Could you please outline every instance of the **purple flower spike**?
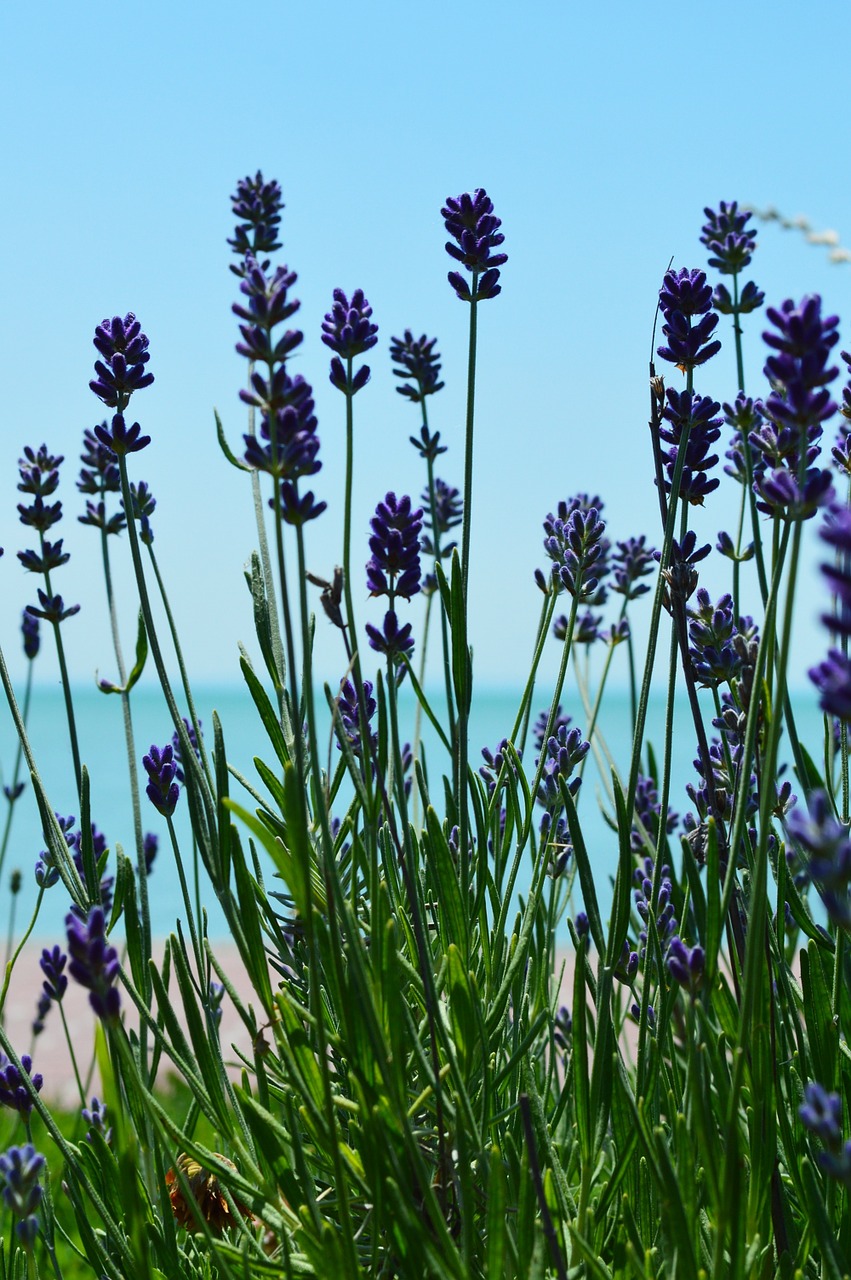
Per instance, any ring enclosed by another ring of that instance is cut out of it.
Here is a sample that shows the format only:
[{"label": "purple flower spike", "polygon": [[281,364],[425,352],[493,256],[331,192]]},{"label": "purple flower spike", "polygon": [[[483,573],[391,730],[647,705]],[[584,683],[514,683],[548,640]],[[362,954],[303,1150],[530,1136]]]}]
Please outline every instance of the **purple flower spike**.
[{"label": "purple flower spike", "polygon": [[702,229],[701,241],[710,251],[709,265],[724,274],[736,274],[750,264],[756,240],[756,230],[748,227],[752,214],[746,211],[739,211],[737,201],[728,202],[721,201],[717,211],[708,207],[703,210],[707,220]]},{"label": "purple flower spike", "polygon": [[120,993],[115,984],[120,968],[117,950],[108,943],[104,910],[98,905],[90,909],[87,920],[83,921],[72,912],[68,914],[65,921],[70,959],[68,967],[72,977],[90,992],[89,1002],[96,1015],[104,1021],[117,1020],[120,1009]]},{"label": "purple flower spike", "polygon": [[150,443],[150,437],[141,434],[141,428],[138,422],[127,428],[125,419],[122,413],[116,413],[112,419],[111,426],[101,425],[95,426],[94,433],[98,440],[103,444],[117,457],[142,450]]},{"label": "purple flower spike", "polygon": [[841,1119],[841,1098],[836,1092],[828,1092],[819,1082],[807,1082],[804,1093],[805,1101],[799,1108],[798,1114],[805,1127],[829,1146],[840,1143],[842,1138]]},{"label": "purple flower spike", "polygon": [[26,606],[27,612],[36,618],[41,618],[52,623],[59,623],[79,612],[80,606],[76,605],[65,607],[63,599],[60,595],[50,596],[38,588],[38,596],[41,608],[31,605]]},{"label": "purple flower spike", "polygon": [[446,252],[473,274],[474,291],[459,272],[450,272],[447,278],[461,301],[478,301],[496,297],[501,291],[498,268],[507,261],[507,254],[490,252],[504,242],[504,236],[499,230],[502,221],[494,216],[492,202],[484,189],[477,189],[470,193],[464,193],[457,197],[449,197],[441,211],[447,231],[456,243],[446,242]]},{"label": "purple flower spike", "polygon": [[2,1197],[5,1205],[16,1220],[15,1231],[22,1248],[28,1253],[32,1252],[37,1237],[39,1226],[36,1214],[43,1197],[43,1189],[39,1182],[39,1176],[45,1165],[45,1157],[36,1151],[31,1142],[23,1146],[12,1146],[0,1156],[0,1180],[3,1184]]},{"label": "purple flower spike", "polygon": [[390,352],[394,376],[404,379],[411,378],[416,385],[406,382],[395,390],[415,403],[423,402],[427,395],[433,394],[443,388],[444,382],[438,381],[440,373],[440,355],[434,350],[437,338],[427,339],[426,334],[415,340],[410,329],[405,329],[403,339],[392,338]]},{"label": "purple flower spike", "polygon": [[766,314],[774,329],[763,333],[764,342],[775,352],[766,359],[765,373],[774,388],[765,405],[768,416],[776,423],[803,432],[809,427],[823,422],[835,412],[837,407],[826,388],[838,375],[838,368],[827,366],[831,351],[838,341],[838,316],[821,317],[821,298],[817,295],[809,295],[796,305],[792,299],[785,300],[779,308],[769,308]]},{"label": "purple flower spike", "polygon": [[664,467],[667,477],[665,491],[670,492],[682,440],[687,435],[686,453],[680,481],[680,497],[692,505],[703,505],[704,498],[720,485],[718,478],[710,478],[707,473],[718,463],[718,454],[709,454],[709,449],[719,439],[721,419],[713,416],[720,407],[717,402],[687,390],[681,392],[668,388],[666,394],[667,403],[663,411],[659,431],[660,438],[672,446],[665,457]]},{"label": "purple flower spike", "polygon": [[368,589],[373,596],[389,595],[391,602],[397,596],[409,599],[420,590],[420,534],[423,513],[421,509],[413,511],[410,497],[404,496],[398,499],[394,493],[388,492],[383,502],[378,503],[375,515],[371,521],[372,534],[369,541],[372,556],[366,567]]},{"label": "purple flower spike", "polygon": [[44,993],[50,1000],[58,1002],[62,1000],[68,985],[68,979],[64,972],[67,961],[67,957],[56,944],[51,950],[43,949],[40,961],[40,966],[44,975],[43,988]]},{"label": "purple flower spike", "polygon": [[273,414],[264,411],[261,416],[259,437],[246,434],[244,438],[246,446],[245,459],[248,465],[284,480],[293,481],[317,473],[322,467],[317,458],[319,447],[313,390],[300,374],[291,379],[283,367],[276,376],[276,408]]},{"label": "purple flower spike", "polygon": [[175,779],[177,765],[174,759],[173,745],[169,743],[161,749],[155,745],[151,746],[149,754],[143,757],[143,765],[149,778],[146,793],[154,807],[164,816],[169,817],[173,816],[180,792],[179,786]]},{"label": "purple flower spike", "polygon": [[671,941],[665,958],[669,971],[677,983],[691,993],[696,993],[702,984],[705,965],[705,952],[699,945],[689,949],[679,936],[674,936]]},{"label": "purple flower spike", "polygon": [[[254,178],[248,176],[238,181],[235,194],[231,198],[233,215],[240,220],[235,229],[233,238],[226,241],[233,251],[244,261],[238,265],[231,265],[230,270],[239,277],[245,274],[245,259],[256,258],[261,254],[273,252],[282,246],[277,238],[283,205],[281,189],[276,180],[265,182],[259,169]],[[264,270],[268,268],[268,261],[261,264]]]},{"label": "purple flower spike", "polygon": [[[182,786],[185,782],[185,775],[182,767],[184,763],[180,738],[176,731],[172,737],[172,745],[176,767],[174,776]],[[183,721],[192,749],[197,760],[201,759],[201,752],[194,726],[185,716]],[[199,719],[199,730],[204,722]]]},{"label": "purple flower spike", "polygon": [[684,269],[680,272],[666,271],[659,297],[660,307],[665,318],[663,330],[668,344],[657,349],[660,356],[687,372],[704,363],[720,350],[720,341],[711,339],[718,322],[718,316],[711,313],[712,292],[703,271]]},{"label": "purple flower spike", "polygon": [[385,615],[383,627],[381,631],[370,624],[366,624],[366,630],[371,648],[392,658],[398,657],[404,654],[409,654],[413,651],[414,643],[412,636],[412,628],[409,622],[400,628],[395,610],[389,610]]},{"label": "purple flower spike", "polygon": [[331,362],[330,382],[338,389],[349,395],[353,395],[365,386],[370,376],[369,367],[364,365],[355,373],[351,373],[351,361],[374,346],[377,341],[378,326],[371,322],[372,310],[361,289],[356,289],[349,300],[342,290],[338,288],[334,290],[334,301],[331,311],[325,315],[322,327],[322,341],[336,353]]},{"label": "purple flower spike", "polygon": [[103,358],[95,362],[96,379],[90,381],[90,388],[106,406],[117,409],[119,416],[123,413],[133,392],[153,384],[154,376],[144,369],[150,358],[148,350],[149,341],[132,311],[123,318],[117,316],[103,321],[95,330],[94,345]]},{"label": "purple flower spike", "polygon": [[38,654],[40,646],[39,623],[37,618],[25,610],[22,616],[21,628],[22,632],[24,653],[28,660],[33,661]]},{"label": "purple flower spike", "polygon": [[[344,734],[355,756],[360,757],[362,753],[362,747],[358,700],[355,688],[351,680],[347,679],[342,685],[337,700]],[[363,681],[363,699],[365,715],[368,727],[375,713],[377,704],[373,696],[373,684],[369,681]],[[369,735],[371,755],[377,745],[377,733],[370,731]]]},{"label": "purple flower spike", "polygon": [[[24,1082],[24,1076],[19,1070],[7,1057],[5,1053],[0,1053],[0,1104],[25,1116],[30,1115],[34,1105],[31,1091]],[[22,1054],[19,1059],[34,1091],[40,1094],[43,1084],[43,1076],[39,1073],[32,1074],[32,1058],[27,1054]]]}]

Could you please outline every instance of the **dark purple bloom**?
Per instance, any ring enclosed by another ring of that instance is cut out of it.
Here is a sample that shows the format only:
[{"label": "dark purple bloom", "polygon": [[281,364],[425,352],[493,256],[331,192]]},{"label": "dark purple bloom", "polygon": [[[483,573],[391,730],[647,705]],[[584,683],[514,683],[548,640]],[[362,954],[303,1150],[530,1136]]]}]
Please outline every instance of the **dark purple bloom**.
[{"label": "dark purple bloom", "polygon": [[[172,746],[176,768],[174,773],[178,783],[185,784],[185,779],[183,768],[184,763],[180,738],[176,731],[172,737]],[[191,745],[196,758],[200,761],[201,756],[200,747],[194,726],[189,720],[184,717],[183,722]],[[199,718],[198,724],[200,730],[203,723]]]},{"label": "dark purple bloom", "polygon": [[[602,617],[587,609],[585,612],[577,615],[573,639],[575,643],[589,646],[601,638]],[[559,619],[554,625],[554,633],[557,638],[564,639],[566,634],[566,624],[564,630],[560,635]]]},{"label": "dark purple bloom", "polygon": [[741,668],[742,659],[733,642],[737,629],[734,618],[732,597],[728,594],[723,595],[716,604],[712,603],[708,593],[704,588],[699,588],[696,603],[687,609],[690,650],[693,670],[698,682],[707,687],[714,688],[723,683],[728,684]]},{"label": "dark purple bloom", "polygon": [[724,468],[725,472],[741,484],[747,484],[748,478],[745,457],[745,442],[749,441],[751,434],[760,430],[763,424],[763,419],[759,403],[739,392],[734,405],[724,403],[722,407],[725,424],[733,428],[734,435],[731,447],[725,454],[730,464]]},{"label": "dark purple bloom", "polygon": [[581,784],[581,776],[571,776],[590,750],[590,744],[582,739],[581,730],[577,727],[570,729],[564,724],[547,740],[544,769],[537,797],[539,802],[545,809],[554,810],[563,805],[559,783],[564,780],[571,795],[575,796]]},{"label": "dark purple bloom", "polygon": [[150,358],[148,348],[149,342],[133,312],[122,318],[118,316],[104,320],[95,330],[94,344],[103,359],[95,361],[96,379],[90,381],[90,388],[106,405],[117,410],[118,415],[123,414],[133,392],[153,384],[154,376],[144,369]]},{"label": "dark purple bloom", "polygon": [[[96,437],[92,430],[85,429],[83,450],[80,456],[83,465],[76,485],[80,492],[94,496],[101,496],[108,492],[120,492],[120,475],[114,453]],[[103,430],[108,429],[105,421],[100,424]]]},{"label": "dark purple bloom", "polygon": [[447,451],[447,447],[440,445],[440,431],[432,432],[427,426],[423,425],[420,430],[420,437],[412,436],[408,439],[425,461],[434,461],[440,455]]},{"label": "dark purple bloom", "polygon": [[0,1177],[3,1201],[16,1221],[15,1231],[21,1245],[28,1254],[32,1252],[38,1233],[38,1221],[36,1214],[43,1198],[43,1189],[39,1182],[39,1176],[45,1165],[45,1157],[36,1151],[31,1142],[23,1146],[12,1146],[0,1156]]},{"label": "dark purple bloom", "polygon": [[544,521],[544,548],[556,567],[554,577],[560,586],[589,605],[596,606],[605,602],[605,588],[598,589],[601,576],[607,570],[606,557],[610,544],[604,536],[605,525],[596,506],[585,506],[584,495],[565,504],[559,504],[558,515],[549,514]]},{"label": "dark purple bloom", "polygon": [[[259,169],[254,178],[248,176],[238,181],[235,194],[231,196],[232,211],[235,217],[240,220],[235,228],[233,239],[227,241],[233,252],[244,260],[277,250],[281,245],[277,238],[283,205],[281,189],[276,180],[265,181]],[[237,265],[231,265],[231,271],[241,277],[245,272],[245,261]],[[268,262],[263,262],[263,270],[268,268]]]},{"label": "dark purple bloom", "polygon": [[[637,780],[634,807],[636,821],[631,830],[631,846],[635,852],[640,852],[647,847],[648,837],[654,849],[658,840],[661,806],[656,785],[652,778],[639,774]],[[669,834],[674,830],[679,816],[669,808],[665,825],[665,833]]]},{"label": "dark purple bloom", "polygon": [[173,815],[180,793],[179,785],[175,780],[177,766],[174,760],[173,746],[170,742],[161,749],[155,745],[151,746],[149,754],[143,757],[143,764],[149,780],[146,790],[147,796],[156,809],[164,816],[169,817]]},{"label": "dark purple bloom", "polygon": [[586,912],[578,912],[574,920],[574,927],[577,935],[580,940],[586,940],[590,943],[590,923]]},{"label": "dark purple bloom", "polygon": [[717,402],[687,390],[680,392],[670,388],[666,392],[667,401],[659,427],[659,437],[672,446],[665,457],[664,465],[667,475],[666,490],[669,494],[683,438],[687,439],[686,454],[681,475],[679,493],[683,499],[693,505],[703,505],[703,499],[719,485],[718,478],[709,478],[707,473],[718,461],[718,454],[709,454],[710,447],[719,439],[721,419],[714,416],[720,407]]},{"label": "dark purple bloom", "polygon": [[420,534],[423,513],[421,509],[412,510],[411,498],[403,495],[399,500],[393,492],[388,492],[384,500],[379,502],[370,524],[372,532],[368,543],[372,554],[366,567],[368,588],[372,596],[388,595],[392,601],[398,596],[409,599],[420,590]]},{"label": "dark purple bloom", "polygon": [[[710,554],[711,548],[709,543],[698,549],[696,535],[692,530],[688,530],[681,543],[672,541],[670,565],[661,571],[668,586],[671,596],[686,600],[692,595],[697,586],[698,576],[696,565]],[[654,558],[658,560],[661,556],[661,552],[654,552]]]},{"label": "dark purple bloom", "polygon": [[819,705],[823,711],[847,723],[851,722],[851,660],[840,651],[832,649],[824,661],[808,670],[808,675],[820,693]]},{"label": "dark purple bloom", "polygon": [[629,620],[625,617],[610,624],[609,630],[601,634],[604,643],[612,647],[628,640],[631,634]]},{"label": "dark purple bloom", "polygon": [[40,552],[29,550],[16,553],[20,562],[25,570],[41,574],[47,574],[66,563],[70,558],[70,554],[63,551],[63,539],[59,539],[55,544],[46,540],[42,541]]},{"label": "dark purple bloom", "polygon": [[[25,1075],[8,1059],[5,1053],[0,1052],[0,1104],[25,1116],[29,1116],[33,1108],[32,1092],[40,1093],[43,1085],[43,1076],[39,1073],[32,1074],[32,1058],[27,1054],[20,1055],[20,1061]],[[25,1076],[29,1078],[30,1088],[24,1082]]]},{"label": "dark purple bloom", "polygon": [[132,516],[134,520],[140,523],[140,539],[145,545],[152,546],[154,535],[150,523],[150,517],[156,507],[156,502],[147,483],[141,480],[138,484],[131,482],[130,487]]},{"label": "dark purple bloom", "polygon": [[626,600],[633,600],[650,590],[649,585],[639,581],[654,571],[654,551],[652,547],[647,546],[645,535],[616,542],[616,549],[612,555],[612,590],[624,596]]},{"label": "dark purple bloom", "polygon": [[125,527],[126,521],[123,512],[119,511],[107,516],[105,503],[101,501],[96,503],[87,500],[85,514],[78,517],[79,522],[88,525],[99,528],[107,535],[116,535],[121,533]]},{"label": "dark purple bloom", "polygon": [[747,227],[753,215],[747,211],[739,211],[737,202],[720,201],[717,211],[707,206],[703,211],[707,221],[702,230],[701,241],[710,251],[709,265],[724,274],[737,274],[750,264],[756,240],[756,229]]},{"label": "dark purple bloom", "polygon": [[70,912],[65,919],[70,960],[68,968],[73,979],[90,991],[89,1002],[97,1016],[107,1022],[117,1019],[120,1008],[120,993],[115,984],[120,968],[117,950],[108,943],[103,907],[95,906],[90,909],[86,922]]},{"label": "dark purple bloom", "polygon": [[400,628],[395,610],[388,610],[385,616],[382,631],[367,623],[366,630],[370,646],[376,651],[392,658],[411,653],[414,646],[411,623],[407,623]]},{"label": "dark purple bloom", "polygon": [[821,538],[836,550],[835,563],[822,563],[821,569],[834,598],[835,608],[831,613],[823,614],[821,620],[836,636],[851,636],[851,510],[837,504],[829,509],[826,520],[820,531]]},{"label": "dark purple bloom", "polygon": [[20,480],[17,486],[19,491],[43,498],[50,496],[59,485],[59,468],[65,458],[61,455],[55,456],[48,453],[46,444],[42,445],[37,451],[28,446],[24,446],[24,455],[18,462]]},{"label": "dark purple bloom", "polygon": [[841,1119],[841,1099],[837,1093],[828,1091],[818,1082],[813,1081],[807,1083],[804,1090],[805,1102],[798,1108],[798,1113],[804,1126],[823,1141],[825,1145],[832,1146],[840,1143],[842,1138]]},{"label": "dark purple bloom", "polygon": [[63,599],[60,595],[50,596],[40,589],[37,591],[41,608],[31,605],[26,606],[27,612],[33,616],[57,624],[79,612],[80,606],[76,605],[65,607]]},{"label": "dark purple bloom", "polygon": [[556,1044],[563,1052],[567,1052],[572,1030],[572,1020],[570,1010],[563,1004],[558,1010],[555,1016],[553,1030],[553,1037]]},{"label": "dark purple bloom", "polygon": [[656,349],[661,357],[675,364],[684,371],[692,370],[705,362],[720,350],[721,342],[711,339],[718,322],[718,316],[711,313],[712,292],[703,271],[684,269],[678,273],[670,269],[665,275],[659,301],[665,320],[663,331],[667,339],[667,345]]},{"label": "dark purple bloom", "polygon": [[774,352],[766,361],[765,373],[774,388],[765,405],[766,414],[779,426],[788,426],[800,433],[830,417],[837,410],[826,386],[838,376],[838,368],[828,366],[831,350],[838,341],[838,318],[834,316],[821,317],[821,298],[817,295],[809,295],[796,305],[792,299],[785,300],[779,309],[769,308],[766,316],[775,329],[764,332],[763,339]]},{"label": "dark purple bloom", "polygon": [[446,252],[473,274],[473,290],[459,272],[450,272],[448,278],[458,297],[464,301],[483,300],[497,296],[500,291],[498,268],[508,260],[504,252],[494,254],[490,251],[504,243],[504,236],[499,230],[502,221],[494,216],[492,202],[484,189],[476,189],[471,193],[464,193],[457,197],[448,197],[441,211],[447,231],[456,243],[446,242]]},{"label": "dark purple bloom", "polygon": [[851,840],[848,828],[835,817],[825,792],[815,789],[808,798],[809,814],[805,814],[798,808],[792,809],[784,819],[788,835],[806,857],[806,877],[816,885],[825,904],[830,919],[841,928],[851,929]]},{"label": "dark purple bloom", "polygon": [[68,979],[64,972],[67,961],[67,957],[57,944],[51,949],[43,949],[40,961],[40,966],[44,975],[43,990],[46,996],[51,1000],[58,1002],[62,1000],[68,985]]},{"label": "dark purple bloom", "polygon": [[718,313],[737,316],[751,313],[764,304],[765,294],[752,282],[747,282],[740,291],[738,304],[723,283],[719,283],[716,287],[713,294],[713,306]]},{"label": "dark purple bloom", "polygon": [[23,638],[23,647],[25,655],[31,662],[38,654],[40,646],[39,623],[36,617],[24,610],[22,617],[21,627]]},{"label": "dark purple bloom", "polygon": [[516,770],[513,761],[505,751],[509,744],[509,739],[502,738],[494,751],[487,748],[482,748],[482,757],[485,762],[479,769],[480,775],[485,782],[489,798],[492,797],[504,766],[516,774]]},{"label": "dark purple bloom", "polygon": [[[362,753],[360,718],[357,694],[352,681],[348,679],[342,684],[337,701],[345,736],[355,756],[360,757]],[[363,681],[363,705],[366,722],[368,727],[376,711],[376,702],[373,696],[373,684],[369,681]],[[370,732],[370,755],[377,745],[377,734]]]},{"label": "dark purple bloom", "polygon": [[397,392],[417,403],[423,401],[427,395],[433,394],[443,388],[444,383],[438,380],[440,375],[440,355],[434,350],[437,338],[428,339],[424,334],[418,339],[414,338],[411,330],[406,329],[402,339],[392,337],[390,351],[394,377],[413,380],[395,388]]},{"label": "dark purple bloom", "polygon": [[440,542],[440,538],[462,523],[463,507],[461,496],[457,488],[452,487],[440,478],[434,478],[434,505],[432,509],[430,493],[428,487],[424,490],[420,500],[423,504],[424,515],[423,522],[428,529],[436,532],[438,536],[433,542],[429,535],[424,535],[421,540],[421,549],[426,556],[444,558],[450,555],[457,543],[453,542],[445,544]]},{"label": "dark purple bloom", "polygon": [[621,955],[613,971],[613,975],[615,979],[626,985],[632,986],[639,967],[639,955],[637,951],[631,950],[628,940],[624,939]]},{"label": "dark purple bloom", "polygon": [[45,1020],[53,1004],[52,999],[43,992],[38,996],[36,1015],[31,1025],[32,1035],[35,1037],[41,1034],[45,1028]]},{"label": "dark purple bloom", "polygon": [[370,376],[370,368],[364,364],[355,374],[351,370],[351,362],[356,356],[364,353],[376,344],[378,328],[371,320],[372,310],[361,289],[356,289],[350,298],[338,287],[334,292],[334,300],[331,311],[325,315],[322,327],[322,341],[336,353],[331,362],[330,380],[335,387],[347,394],[353,395],[365,386]]},{"label": "dark purple bloom", "polygon": [[245,322],[239,326],[243,341],[237,345],[237,351],[253,363],[263,363],[268,367],[265,376],[255,368],[251,372],[251,391],[240,390],[240,398],[246,403],[259,408],[266,414],[273,413],[287,402],[283,397],[287,380],[284,364],[292,352],[304,339],[300,330],[286,330],[281,337],[273,338],[272,330],[299,310],[300,302],[289,298],[288,293],[298,276],[284,267],[279,267],[271,277],[267,277],[265,270],[254,258],[247,258],[240,289],[248,302],[233,304],[232,311]]},{"label": "dark purple bloom", "polygon": [[[281,515],[284,522],[293,526],[300,526],[320,516],[327,506],[325,500],[317,501],[312,490],[299,495],[296,482],[284,481],[281,487],[280,499]],[[274,508],[274,499],[269,499],[269,506]]]},{"label": "dark purple bloom", "polygon": [[100,1133],[107,1145],[111,1142],[112,1130],[107,1124],[107,1105],[93,1095],[89,1108],[82,1107],[81,1112],[82,1117],[90,1127],[86,1135],[88,1141],[92,1141],[94,1132]]},{"label": "dark purple bloom", "polygon": [[670,940],[665,957],[665,961],[672,976],[678,984],[694,995],[702,984],[705,965],[705,952],[699,945],[689,948],[678,935]]},{"label": "dark purple bloom", "polygon": [[[533,727],[533,739],[539,755],[543,749],[549,714],[549,710],[544,710],[539,713]],[[560,703],[557,707],[552,733],[557,734],[562,727],[568,728],[572,721],[572,717],[564,713]]]},{"label": "dark purple bloom", "polygon": [[246,446],[245,459],[248,465],[284,480],[292,481],[315,474],[322,468],[318,458],[319,442],[312,387],[301,375],[291,378],[282,367],[277,377],[277,406],[272,414],[264,411],[261,415],[259,437],[246,434],[244,438]]},{"label": "dark purple bloom", "polygon": [[110,427],[99,425],[94,428],[94,433],[100,442],[106,446],[117,457],[140,451],[150,443],[150,437],[141,434],[141,425],[137,422],[128,427],[122,413],[118,413],[113,416]]},{"label": "dark purple bloom", "polygon": [[143,845],[143,852],[146,874],[150,875],[157,855],[159,844],[159,840],[157,835],[148,831],[144,836]]}]

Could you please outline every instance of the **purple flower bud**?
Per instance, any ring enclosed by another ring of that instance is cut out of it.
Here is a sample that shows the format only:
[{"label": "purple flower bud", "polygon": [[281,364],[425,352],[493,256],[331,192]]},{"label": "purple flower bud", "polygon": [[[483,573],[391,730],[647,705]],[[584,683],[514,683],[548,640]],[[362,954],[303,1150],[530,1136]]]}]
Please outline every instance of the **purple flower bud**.
[{"label": "purple flower bud", "polygon": [[665,320],[663,331],[667,339],[667,346],[658,347],[658,354],[686,372],[704,363],[720,350],[721,344],[718,340],[710,340],[718,322],[718,316],[710,313],[712,294],[703,271],[684,269],[678,273],[670,269],[665,275],[659,301]]},{"label": "purple flower bud", "polygon": [[797,1110],[802,1122],[807,1129],[821,1139],[828,1146],[838,1145],[842,1140],[841,1119],[841,1099],[837,1093],[827,1091],[819,1082],[811,1081],[805,1085],[805,1102]]},{"label": "purple flower bud", "polygon": [[410,377],[416,385],[406,382],[395,390],[415,403],[422,403],[427,395],[433,394],[443,388],[444,382],[438,381],[440,373],[440,355],[434,350],[437,338],[427,339],[426,334],[415,340],[410,329],[406,329],[402,339],[392,337],[390,351],[394,377],[405,379]]},{"label": "purple flower bud", "polygon": [[413,651],[414,643],[412,636],[412,628],[409,622],[400,628],[395,610],[388,610],[385,616],[382,630],[380,631],[370,624],[366,624],[366,631],[371,649],[392,658],[399,657],[404,654],[409,654]]},{"label": "purple flower bud", "polygon": [[33,661],[38,654],[40,646],[39,623],[37,618],[25,610],[22,616],[21,628],[23,637],[23,649],[28,660]]},{"label": "purple flower bud", "polygon": [[117,1020],[120,1009],[120,993],[115,984],[120,968],[117,950],[108,943],[104,912],[101,906],[93,906],[85,922],[72,912],[66,916],[67,943],[70,959],[68,967],[71,977],[90,992],[89,1002],[96,1015],[104,1021]]},{"label": "purple flower bud", "polygon": [[[0,1104],[25,1116],[29,1116],[34,1106],[32,1092],[40,1093],[43,1085],[43,1076],[39,1073],[32,1074],[32,1058],[27,1054],[21,1055],[20,1060],[24,1075],[8,1058],[5,1053],[0,1053]],[[25,1077],[29,1079],[30,1088],[24,1083]]]},{"label": "purple flower bud", "polygon": [[17,1220],[15,1229],[19,1241],[26,1252],[31,1254],[38,1232],[38,1220],[36,1214],[43,1196],[43,1189],[39,1182],[39,1176],[46,1163],[44,1156],[37,1152],[31,1142],[23,1146],[13,1146],[0,1156],[0,1180],[3,1184],[2,1197],[6,1206]]},{"label": "purple flower bud", "polygon": [[149,342],[134,314],[129,312],[123,319],[117,316],[103,321],[95,330],[94,344],[103,359],[95,362],[96,379],[90,381],[90,389],[108,406],[116,409],[119,416],[123,413],[133,392],[153,384],[154,376],[144,369],[150,358],[148,350]]},{"label": "purple flower bud", "polygon": [[504,242],[504,236],[499,230],[502,221],[493,215],[493,204],[484,189],[476,189],[471,193],[464,193],[457,197],[448,197],[441,212],[447,231],[456,243],[447,242],[445,247],[450,256],[472,273],[476,283],[474,294],[464,278],[457,272],[450,272],[448,278],[457,295],[462,301],[483,300],[497,296],[500,291],[498,268],[507,261],[507,254],[490,252]]},{"label": "purple flower bud", "polygon": [[107,1145],[111,1143],[112,1131],[106,1122],[107,1106],[99,1100],[97,1096],[93,1096],[89,1108],[84,1107],[80,1110],[82,1117],[90,1127],[86,1136],[88,1141],[92,1141],[94,1132],[100,1133]]},{"label": "purple flower bud", "polygon": [[164,816],[169,817],[173,815],[180,793],[179,785],[175,780],[177,766],[174,760],[173,746],[169,743],[161,749],[155,745],[151,746],[149,754],[143,757],[142,762],[149,779],[146,789],[146,794],[156,809]]},{"label": "purple flower bud", "polygon": [[408,600],[420,590],[419,534],[422,526],[422,509],[412,510],[411,498],[405,495],[398,499],[394,493],[388,492],[384,500],[377,504],[375,517],[370,521],[372,532],[369,543],[372,556],[366,567],[368,588],[372,596],[388,595],[392,601],[397,595]]},{"label": "purple flower bud", "polygon": [[62,1000],[68,985],[68,979],[64,972],[67,961],[67,957],[56,944],[51,950],[43,949],[40,961],[40,966],[44,974],[43,991],[49,999],[58,1002]]},{"label": "purple flower bud", "polygon": [[[240,220],[235,228],[233,239],[227,241],[233,252],[242,259],[257,258],[261,253],[273,252],[282,246],[277,238],[283,205],[281,188],[275,180],[264,182],[262,172],[258,170],[254,178],[248,176],[238,181],[235,194],[230,197],[234,216]],[[244,261],[238,265],[231,265],[231,271],[241,277],[246,269]],[[267,269],[269,264],[265,262],[262,269]]]}]

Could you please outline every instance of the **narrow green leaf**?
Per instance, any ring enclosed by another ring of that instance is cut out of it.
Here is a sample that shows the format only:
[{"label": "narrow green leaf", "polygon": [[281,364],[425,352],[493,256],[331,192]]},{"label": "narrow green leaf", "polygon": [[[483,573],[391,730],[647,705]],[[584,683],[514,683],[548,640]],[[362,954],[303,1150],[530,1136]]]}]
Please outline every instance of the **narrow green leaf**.
[{"label": "narrow green leaf", "polygon": [[501,1154],[498,1146],[492,1146],[490,1153],[488,1168],[487,1234],[486,1249],[486,1280],[505,1280],[506,1236],[506,1197],[505,1174]]},{"label": "narrow green leaf", "polygon": [[234,467],[244,472],[251,472],[252,468],[233,454],[227,441],[224,430],[218,411],[214,409],[214,416],[216,427],[217,439],[222,452],[229,463]]},{"label": "narrow green leaf", "polygon": [[572,1059],[574,1071],[575,1087],[574,1105],[581,1157],[584,1166],[592,1159],[592,1120],[590,1112],[587,1023],[586,958],[585,948],[581,948],[576,956],[574,975],[573,1006],[573,1048]]},{"label": "narrow green leaf", "polygon": [[240,660],[240,667],[268,737],[281,764],[286,766],[290,761],[290,755],[285,742],[284,734],[274,709],[263,687],[244,655]]},{"label": "narrow green leaf", "polygon": [[433,808],[429,807],[426,812],[427,838],[423,841],[425,854],[440,892],[440,907],[438,922],[445,948],[452,944],[461,948],[465,957],[468,953],[469,943],[469,923],[462,899],[458,876],[443,829]]},{"label": "narrow green leaf", "polygon": [[833,1024],[833,1012],[829,990],[822,965],[821,953],[816,943],[811,941],[806,950],[800,953],[801,981],[804,998],[804,1008],[814,1076],[825,1088],[834,1089],[836,1082],[836,1033]]}]

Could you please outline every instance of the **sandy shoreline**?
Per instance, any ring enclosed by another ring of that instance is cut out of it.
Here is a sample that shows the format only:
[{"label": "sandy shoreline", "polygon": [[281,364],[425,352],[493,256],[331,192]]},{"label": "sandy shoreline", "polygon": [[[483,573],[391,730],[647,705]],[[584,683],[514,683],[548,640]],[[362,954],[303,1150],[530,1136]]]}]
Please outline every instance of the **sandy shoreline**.
[{"label": "sandy shoreline", "polygon": [[[45,1028],[33,1042],[32,1027],[43,980],[39,962],[45,941],[29,941],[14,967],[5,1004],[3,1023],[10,1042],[18,1054],[32,1053],[34,1071],[44,1076],[42,1095],[46,1101],[71,1108],[81,1105],[59,1009],[52,1008],[45,1021]],[[79,1068],[84,1084],[89,1076],[93,1056],[95,1016],[88,1003],[88,992],[70,979],[63,1005]],[[214,954],[244,1003],[258,1005],[237,949],[233,942],[213,943]],[[221,1035],[227,1058],[234,1058],[230,1045],[250,1054],[250,1037],[231,1001],[225,996],[222,1007]],[[573,951],[561,950],[557,953],[557,973],[564,967],[561,1001],[572,1005],[570,989],[573,967]],[[96,1067],[86,1090],[87,1102],[100,1090]],[[169,1064],[164,1060],[162,1070],[164,1079],[168,1076]],[[172,979],[171,991],[179,1008],[179,999]],[[155,955],[162,957],[162,943],[155,945]],[[124,1005],[130,1003],[125,994]]]}]

